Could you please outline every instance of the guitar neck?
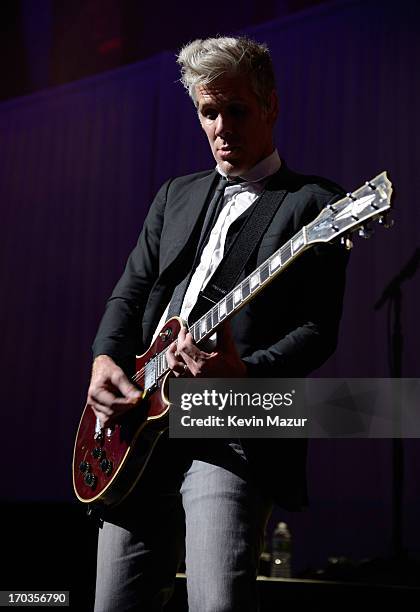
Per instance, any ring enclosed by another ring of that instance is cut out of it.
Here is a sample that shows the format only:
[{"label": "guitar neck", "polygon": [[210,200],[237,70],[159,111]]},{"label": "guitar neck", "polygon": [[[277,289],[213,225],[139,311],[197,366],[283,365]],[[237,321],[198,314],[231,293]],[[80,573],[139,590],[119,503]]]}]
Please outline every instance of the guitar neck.
[{"label": "guitar neck", "polygon": [[264,288],[300,254],[307,248],[306,227],[302,227],[289,241],[276,251],[255,270],[216,304],[204,315],[188,328],[196,343],[203,341],[214,333],[222,322],[230,318],[235,314],[260,291]]},{"label": "guitar neck", "polygon": [[[304,226],[296,234],[223,298],[212,306],[208,312],[191,325],[189,330],[194,340],[198,344],[214,334],[220,324],[231,317],[264,288],[302,253],[315,244],[336,241],[339,237],[347,246],[352,244],[348,236],[357,229],[364,234],[367,229],[367,223],[377,219],[389,228],[385,215],[389,212],[392,184],[384,171],[339,201],[326,206],[313,221]],[[159,378],[168,372],[166,349],[149,360],[145,367],[145,391],[154,386]]]},{"label": "guitar neck", "polygon": [[[305,250],[310,246],[306,237],[306,225],[288,241],[276,251],[255,270],[216,304],[203,316],[190,326],[189,330],[194,340],[197,344],[212,336],[223,321],[227,320],[237,313],[241,308],[264,288]],[[152,388],[158,379],[164,376],[169,370],[166,355],[166,349],[158,354],[146,365],[145,372],[146,389]]]}]

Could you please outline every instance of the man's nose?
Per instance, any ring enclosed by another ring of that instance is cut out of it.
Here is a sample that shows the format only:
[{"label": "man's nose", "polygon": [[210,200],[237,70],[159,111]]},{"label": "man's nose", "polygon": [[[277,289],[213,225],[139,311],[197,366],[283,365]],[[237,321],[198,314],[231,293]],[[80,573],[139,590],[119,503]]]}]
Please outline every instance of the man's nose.
[{"label": "man's nose", "polygon": [[232,128],[232,122],[226,114],[219,113],[216,120],[215,131],[215,136],[217,137],[224,138],[232,133],[233,129]]}]

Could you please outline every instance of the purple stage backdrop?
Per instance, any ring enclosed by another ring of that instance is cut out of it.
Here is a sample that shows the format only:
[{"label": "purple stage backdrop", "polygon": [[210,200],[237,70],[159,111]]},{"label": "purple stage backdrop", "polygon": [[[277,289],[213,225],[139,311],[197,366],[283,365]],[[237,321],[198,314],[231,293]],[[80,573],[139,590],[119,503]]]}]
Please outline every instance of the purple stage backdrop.
[{"label": "purple stage backdrop", "polygon": [[[174,54],[164,53],[145,61],[80,82],[0,104],[0,196],[3,228],[0,249],[2,284],[3,467],[0,497],[4,500],[72,500],[70,460],[75,431],[84,404],[91,359],[90,346],[106,300],[138,235],[153,194],[166,178],[210,167],[213,162],[192,105],[180,85]],[[388,376],[387,308],[374,312],[374,305],[384,288],[420,246],[420,208],[418,204],[420,155],[418,145],[420,106],[418,21],[420,14],[416,1],[340,1],[290,18],[247,29],[246,33],[270,46],[275,64],[282,109],[275,134],[279,151],[293,169],[327,176],[351,190],[386,169],[395,185],[395,227],[390,232],[379,227],[371,241],[358,240],[351,258],[339,349],[319,373],[328,376]],[[301,565],[323,563],[328,554],[349,554],[356,558],[389,553],[391,530],[391,440],[320,440],[312,442],[309,460],[311,508],[301,515],[285,515],[293,530],[295,546]],[[413,553],[420,551],[418,474],[420,469],[420,448],[418,440],[405,441],[404,545]],[[419,274],[403,284],[403,376],[418,377]],[[274,474],[288,466],[274,465],[269,468]]]}]

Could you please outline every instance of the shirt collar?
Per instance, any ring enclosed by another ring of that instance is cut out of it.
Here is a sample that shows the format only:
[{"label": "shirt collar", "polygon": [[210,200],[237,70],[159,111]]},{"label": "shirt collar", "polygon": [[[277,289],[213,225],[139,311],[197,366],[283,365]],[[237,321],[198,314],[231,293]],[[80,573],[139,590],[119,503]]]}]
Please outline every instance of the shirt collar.
[{"label": "shirt collar", "polygon": [[[278,171],[281,166],[281,159],[276,148],[271,154],[259,162],[251,169],[239,177],[239,178],[248,183],[260,182],[274,174]],[[216,169],[223,177],[228,178],[225,172],[217,164]]]}]

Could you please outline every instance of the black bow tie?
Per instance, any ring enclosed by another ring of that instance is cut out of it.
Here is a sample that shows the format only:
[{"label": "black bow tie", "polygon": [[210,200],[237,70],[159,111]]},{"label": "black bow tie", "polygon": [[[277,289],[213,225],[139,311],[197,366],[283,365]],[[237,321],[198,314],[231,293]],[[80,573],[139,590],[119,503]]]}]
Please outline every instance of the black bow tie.
[{"label": "black bow tie", "polygon": [[227,177],[227,186],[232,185],[234,185],[242,183],[247,182],[246,180],[238,176],[239,177]]}]

